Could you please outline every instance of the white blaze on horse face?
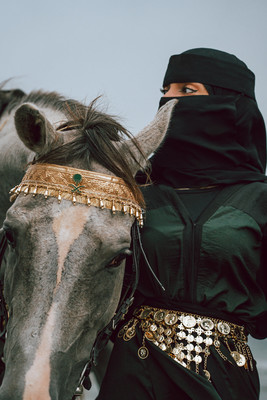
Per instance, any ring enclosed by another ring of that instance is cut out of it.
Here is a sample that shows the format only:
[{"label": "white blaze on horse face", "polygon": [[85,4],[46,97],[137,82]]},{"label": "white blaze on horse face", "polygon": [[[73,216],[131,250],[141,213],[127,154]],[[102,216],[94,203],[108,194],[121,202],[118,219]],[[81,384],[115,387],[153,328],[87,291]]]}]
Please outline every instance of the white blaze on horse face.
[{"label": "white blaze on horse face", "polygon": [[55,234],[58,247],[58,266],[56,288],[57,288],[61,281],[62,274],[64,267],[64,263],[69,251],[71,246],[74,242],[80,235],[83,231],[89,214],[89,210],[87,207],[78,205],[74,206],[73,205],[68,208],[64,210],[59,216],[54,218],[53,226],[53,230]]},{"label": "white blaze on horse face", "polygon": [[33,364],[26,374],[25,379],[25,387],[23,396],[23,400],[51,400],[50,393],[49,393],[51,369],[50,364],[50,358],[52,342],[53,335],[52,335],[56,322],[56,315],[55,304],[53,304],[48,314],[48,318],[43,331],[40,344],[37,350]]},{"label": "white blaze on horse face", "polygon": [[[56,326],[56,303],[53,303],[48,313],[47,320],[42,333],[40,343],[35,355],[34,361],[27,373],[25,377],[25,386],[23,400],[51,400],[49,392],[51,371],[50,358],[52,351],[52,345],[54,330]],[[83,231],[89,215],[90,211],[86,206],[74,206],[72,205],[62,211],[60,215],[54,218],[53,225],[53,230],[55,234],[58,247],[58,265],[56,287],[60,284],[64,267],[64,263],[71,246]]]}]

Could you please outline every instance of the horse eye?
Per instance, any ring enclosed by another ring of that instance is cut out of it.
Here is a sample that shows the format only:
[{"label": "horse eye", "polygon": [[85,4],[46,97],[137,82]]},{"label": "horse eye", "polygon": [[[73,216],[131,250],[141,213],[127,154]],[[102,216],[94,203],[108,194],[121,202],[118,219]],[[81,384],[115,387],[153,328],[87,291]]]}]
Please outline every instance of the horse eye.
[{"label": "horse eye", "polygon": [[14,232],[9,228],[4,226],[3,228],[7,241],[10,246],[14,248],[15,246],[15,239]]},{"label": "horse eye", "polygon": [[108,268],[116,268],[120,266],[123,261],[126,257],[131,255],[131,251],[129,250],[128,250],[124,252],[119,254],[110,261],[106,266]]}]

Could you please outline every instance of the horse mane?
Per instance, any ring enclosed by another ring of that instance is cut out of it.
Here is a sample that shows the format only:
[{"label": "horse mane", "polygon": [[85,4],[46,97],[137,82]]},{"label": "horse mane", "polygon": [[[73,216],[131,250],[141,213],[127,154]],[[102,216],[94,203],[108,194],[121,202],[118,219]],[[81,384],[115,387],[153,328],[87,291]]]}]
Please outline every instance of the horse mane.
[{"label": "horse mane", "polygon": [[59,145],[35,160],[34,162],[66,165],[75,159],[85,161],[89,170],[92,159],[100,164],[117,176],[123,179],[134,195],[140,205],[144,205],[143,196],[135,180],[130,167],[133,162],[139,164],[134,154],[129,150],[128,146],[122,146],[129,138],[134,144],[138,151],[143,155],[142,151],[135,138],[118,122],[116,117],[100,111],[96,108],[96,104],[99,98],[94,99],[88,106],[73,99],[67,99],[56,92],[52,92],[34,91],[28,94],[26,94],[18,89],[14,91],[0,91],[0,99],[3,92],[8,92],[9,102],[5,106],[5,110],[9,112],[20,104],[28,102],[36,104],[42,107],[49,107],[61,112],[66,116],[67,120],[56,129],[60,131],[75,129],[77,134],[73,140],[65,144]]}]

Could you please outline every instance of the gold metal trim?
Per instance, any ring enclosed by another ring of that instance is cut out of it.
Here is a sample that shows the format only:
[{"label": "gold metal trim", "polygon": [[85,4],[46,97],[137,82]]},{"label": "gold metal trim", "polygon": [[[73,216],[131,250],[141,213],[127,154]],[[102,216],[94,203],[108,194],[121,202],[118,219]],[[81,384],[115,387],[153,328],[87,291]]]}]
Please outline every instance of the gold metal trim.
[{"label": "gold metal trim", "polygon": [[42,194],[45,198],[52,197],[56,197],[59,203],[63,199],[71,201],[74,205],[78,203],[96,207],[110,209],[113,214],[118,211],[132,216],[136,218],[141,226],[143,226],[143,220],[142,209],[135,199],[134,195],[129,188],[121,178],[91,171],[83,170],[70,167],[51,164],[34,164],[29,167],[20,184],[11,189],[10,193],[11,195],[10,200],[14,201],[19,194],[27,195],[32,194],[34,198],[38,194]]}]

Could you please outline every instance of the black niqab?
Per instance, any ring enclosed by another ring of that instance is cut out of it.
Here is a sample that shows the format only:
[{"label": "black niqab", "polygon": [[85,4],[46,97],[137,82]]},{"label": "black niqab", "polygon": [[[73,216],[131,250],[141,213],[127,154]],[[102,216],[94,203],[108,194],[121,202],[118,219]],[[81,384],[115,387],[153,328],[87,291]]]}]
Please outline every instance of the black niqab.
[{"label": "black niqab", "polygon": [[[198,187],[212,185],[259,181],[265,181],[266,153],[266,135],[264,121],[256,103],[254,91],[255,79],[253,72],[248,69],[245,63],[233,55],[219,50],[204,48],[197,48],[170,57],[163,84],[164,87],[172,83],[197,82],[204,84],[210,95],[177,97],[180,101],[175,107],[164,142],[151,159],[152,167],[152,172],[151,176],[153,181],[177,187]],[[163,97],[160,102],[160,107],[172,98]]]},{"label": "black niqab", "polygon": [[[151,161],[152,165],[152,181],[176,187],[198,187],[212,185],[259,181],[265,181],[266,149],[266,136],[264,122],[256,102],[244,96],[196,96],[180,97],[173,114],[164,143],[156,152]],[[172,98],[163,97],[160,103],[160,107]]]}]

